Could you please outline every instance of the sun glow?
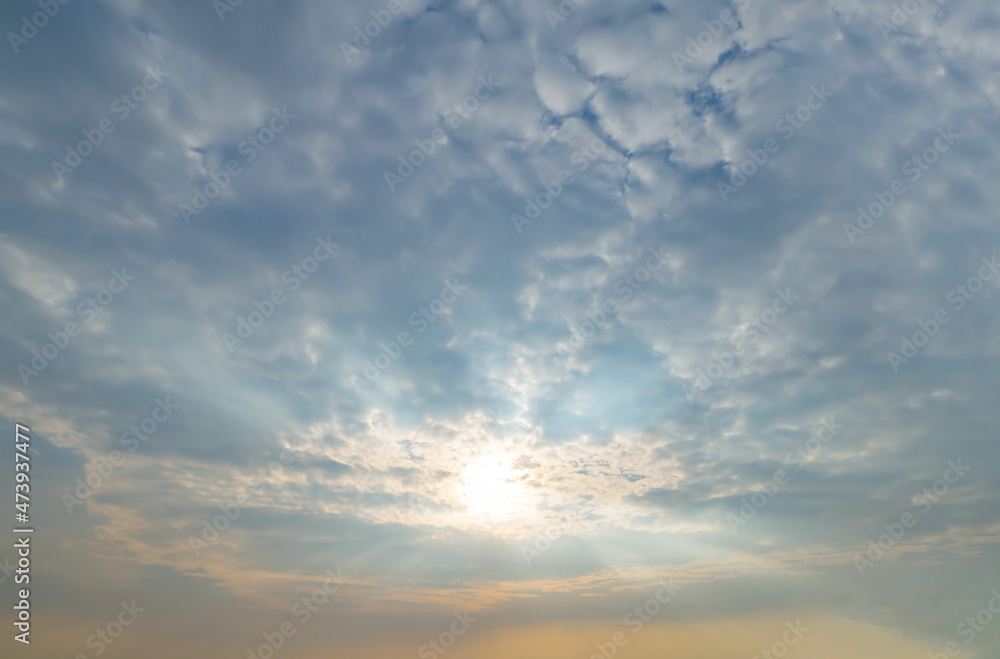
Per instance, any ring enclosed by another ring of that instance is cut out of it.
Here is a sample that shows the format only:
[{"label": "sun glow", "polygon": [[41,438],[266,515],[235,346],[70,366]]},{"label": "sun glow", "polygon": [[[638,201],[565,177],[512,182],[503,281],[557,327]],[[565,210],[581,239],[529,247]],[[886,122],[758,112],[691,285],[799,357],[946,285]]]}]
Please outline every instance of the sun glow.
[{"label": "sun glow", "polygon": [[511,460],[494,455],[488,454],[471,460],[464,468],[461,476],[463,483],[459,492],[462,502],[470,513],[494,519],[511,517],[527,504],[527,491],[519,479],[519,474],[511,467]]}]

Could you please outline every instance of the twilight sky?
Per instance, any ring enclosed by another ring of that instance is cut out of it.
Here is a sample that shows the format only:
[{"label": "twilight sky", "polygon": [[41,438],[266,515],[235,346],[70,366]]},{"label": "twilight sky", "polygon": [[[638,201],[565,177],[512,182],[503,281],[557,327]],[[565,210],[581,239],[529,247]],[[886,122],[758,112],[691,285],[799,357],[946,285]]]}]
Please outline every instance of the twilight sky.
[{"label": "twilight sky", "polygon": [[[0,355],[0,417],[10,440],[17,422],[32,428],[32,645],[16,643],[7,619],[2,656],[347,659],[655,659],[996,657],[1000,651],[1000,450],[999,167],[1000,7],[986,0],[748,0],[685,2],[614,0],[289,0],[285,1],[12,0],[0,7]],[[8,541],[0,548],[0,592],[11,615],[15,551]],[[14,499],[14,451],[9,441],[0,455],[0,493]],[[116,623],[125,607],[142,608],[124,629]]]}]

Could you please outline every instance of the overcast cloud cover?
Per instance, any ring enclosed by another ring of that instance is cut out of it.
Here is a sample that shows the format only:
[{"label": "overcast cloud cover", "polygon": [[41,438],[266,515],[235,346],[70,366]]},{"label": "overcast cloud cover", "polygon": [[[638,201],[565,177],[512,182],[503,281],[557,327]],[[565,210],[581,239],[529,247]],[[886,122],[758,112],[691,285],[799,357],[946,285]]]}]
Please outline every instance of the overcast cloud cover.
[{"label": "overcast cloud cover", "polygon": [[[621,633],[617,657],[750,658],[782,640],[788,624],[809,628],[787,650],[790,657],[923,658],[953,642],[965,658],[984,659],[1000,653],[1000,624],[970,623],[1000,588],[997,436],[1000,351],[997,104],[1000,100],[1000,7],[986,0],[748,0],[687,2],[474,0],[378,2],[69,0],[37,31],[24,28],[39,4],[17,0],[0,7],[0,205],[0,414],[9,437],[19,421],[32,432],[32,644],[24,647],[5,623],[4,656],[98,657],[92,637],[134,599],[144,610],[101,657],[253,657],[286,620],[295,626],[275,657],[589,658]],[[306,621],[291,608],[325,581],[329,569],[342,583]],[[627,616],[672,582],[677,593],[636,629]],[[6,442],[0,460],[3,501],[14,498],[14,451]],[[3,570],[5,621],[13,614],[14,578]],[[65,347],[42,352],[73,321],[80,329]]]}]

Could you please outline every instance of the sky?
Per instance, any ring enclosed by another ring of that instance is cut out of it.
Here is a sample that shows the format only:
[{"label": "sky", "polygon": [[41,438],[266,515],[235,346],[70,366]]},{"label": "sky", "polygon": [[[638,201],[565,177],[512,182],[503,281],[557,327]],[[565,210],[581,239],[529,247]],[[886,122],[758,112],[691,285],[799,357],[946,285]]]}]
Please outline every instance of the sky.
[{"label": "sky", "polygon": [[[998,408],[1000,349],[998,132],[1000,8],[984,0],[752,0],[673,2],[618,0],[285,0],[150,2],[146,0],[11,0],[0,9],[0,422],[11,441],[20,423],[30,436],[31,644],[16,641],[13,535],[0,548],[5,657],[349,659],[655,659],[996,657],[1000,651],[1000,554]],[[16,441],[0,450],[0,493],[15,502]]]}]

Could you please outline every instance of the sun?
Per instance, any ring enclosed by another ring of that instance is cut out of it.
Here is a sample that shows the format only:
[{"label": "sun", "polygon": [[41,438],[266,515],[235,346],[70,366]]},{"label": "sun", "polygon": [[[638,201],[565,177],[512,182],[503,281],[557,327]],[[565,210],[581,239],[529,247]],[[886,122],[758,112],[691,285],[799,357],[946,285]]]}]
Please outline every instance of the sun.
[{"label": "sun", "polygon": [[461,475],[462,483],[459,493],[460,501],[471,514],[492,519],[507,518],[516,513],[526,502],[526,491],[523,485],[519,482],[518,475],[511,465],[511,460],[490,454],[472,459],[464,468]]}]

